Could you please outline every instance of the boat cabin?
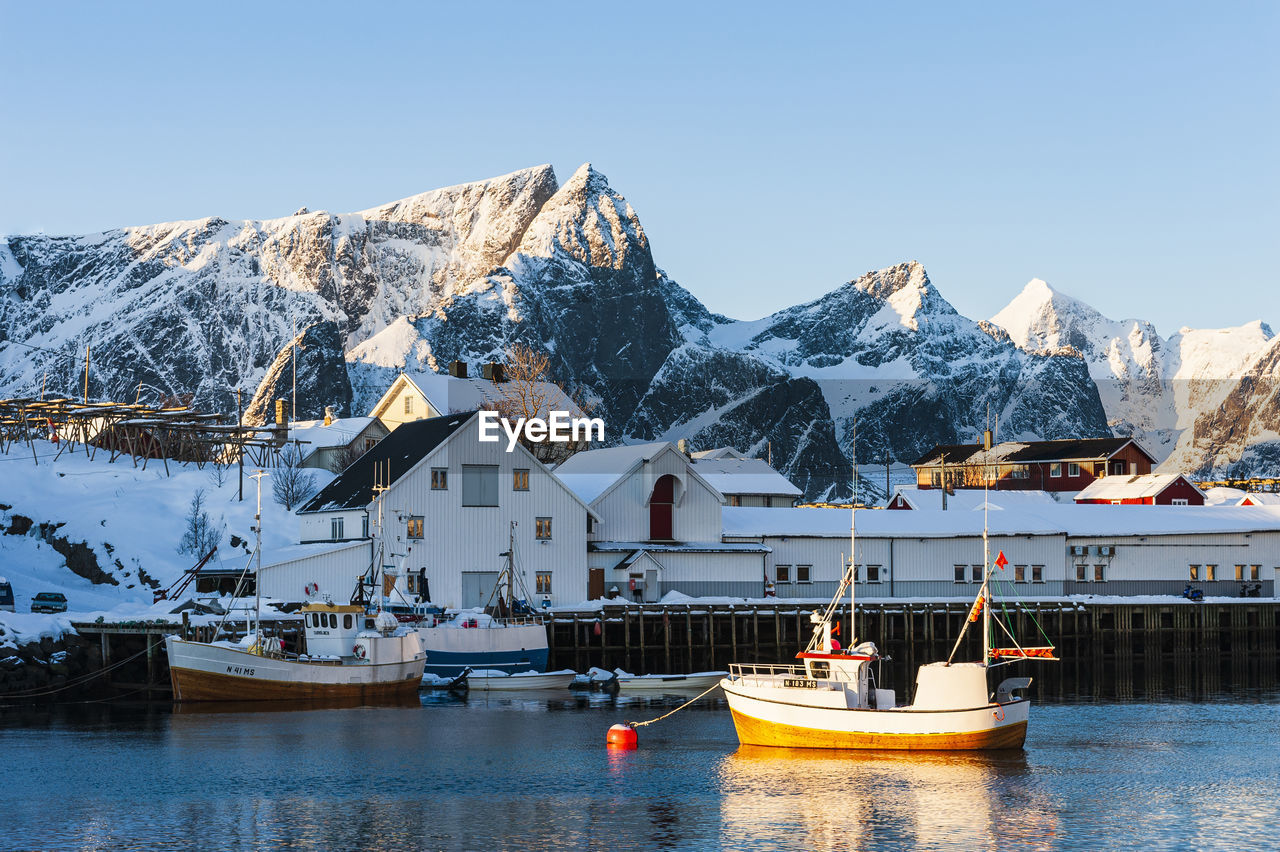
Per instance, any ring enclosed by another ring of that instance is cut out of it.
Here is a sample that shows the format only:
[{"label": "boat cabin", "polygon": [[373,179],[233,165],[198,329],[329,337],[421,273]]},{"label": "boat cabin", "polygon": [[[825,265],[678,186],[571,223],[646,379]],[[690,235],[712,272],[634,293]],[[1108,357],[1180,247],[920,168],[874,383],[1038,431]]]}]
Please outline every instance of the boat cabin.
[{"label": "boat cabin", "polygon": [[358,634],[366,629],[364,609],[353,604],[339,605],[323,602],[311,602],[301,609],[304,621],[307,653],[313,657],[352,657]]},{"label": "boat cabin", "polygon": [[850,708],[876,708],[889,709],[895,706],[896,698],[893,690],[877,689],[872,676],[870,664],[879,658],[878,650],[873,642],[864,642],[848,650],[842,650],[832,641],[831,624],[814,613],[812,617],[817,641],[812,651],[804,651],[797,654],[804,667],[805,681],[816,685],[825,681],[828,688],[844,692]]}]

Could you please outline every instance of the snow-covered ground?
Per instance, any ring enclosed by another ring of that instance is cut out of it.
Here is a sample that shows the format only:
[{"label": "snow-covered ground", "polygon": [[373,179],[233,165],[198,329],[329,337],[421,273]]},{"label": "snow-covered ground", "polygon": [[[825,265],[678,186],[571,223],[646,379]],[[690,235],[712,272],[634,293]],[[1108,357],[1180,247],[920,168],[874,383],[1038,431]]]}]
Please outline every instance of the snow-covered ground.
[{"label": "snow-covered ground", "polygon": [[[179,552],[194,493],[204,489],[204,507],[219,535],[219,549],[210,567],[243,568],[252,545],[255,490],[247,468],[243,503],[238,500],[238,470],[228,468],[220,486],[210,466],[200,471],[195,465],[169,462],[170,476],[161,461],[150,460],[145,471],[125,457],[109,464],[103,451],[91,462],[82,448],[55,459],[59,446],[43,441],[35,443],[36,462],[26,444],[13,445],[0,456],[0,574],[13,585],[16,613],[0,611],[0,623],[9,639],[20,634],[27,640],[45,635],[57,638],[73,620],[92,620],[97,617],[161,617],[152,607],[154,590],[143,578],[151,577],[164,589],[197,561],[198,556]],[[119,585],[91,582],[68,569],[65,558],[39,535],[40,524],[62,524],[51,535],[88,545],[102,570],[113,577]],[[263,541],[265,561],[274,549],[297,543],[298,519],[273,500],[269,476],[263,480]],[[56,615],[30,614],[31,597],[45,591],[65,594],[69,612]],[[33,520],[28,534],[9,534],[16,515]],[[324,485],[333,474],[314,470],[317,485]],[[233,548],[231,536],[238,536],[242,543]]]}]

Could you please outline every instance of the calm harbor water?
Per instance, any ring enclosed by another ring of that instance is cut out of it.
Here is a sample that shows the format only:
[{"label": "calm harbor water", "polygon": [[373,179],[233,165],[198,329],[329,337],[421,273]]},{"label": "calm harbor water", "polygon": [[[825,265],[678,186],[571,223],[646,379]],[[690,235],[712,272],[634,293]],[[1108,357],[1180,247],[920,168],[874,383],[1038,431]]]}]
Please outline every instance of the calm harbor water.
[{"label": "calm harbor water", "polygon": [[1271,846],[1280,809],[1280,693],[1269,690],[1185,702],[1042,704],[1035,707],[1026,751],[988,754],[848,753],[739,747],[723,700],[702,702],[642,731],[639,750],[613,753],[604,747],[605,731],[615,721],[650,719],[678,705],[680,698],[637,700],[558,694],[518,697],[426,695],[412,707],[174,712],[168,705],[96,705],[0,709],[0,784],[4,799],[0,846],[7,849],[475,849],[1012,849],[1238,849]]}]

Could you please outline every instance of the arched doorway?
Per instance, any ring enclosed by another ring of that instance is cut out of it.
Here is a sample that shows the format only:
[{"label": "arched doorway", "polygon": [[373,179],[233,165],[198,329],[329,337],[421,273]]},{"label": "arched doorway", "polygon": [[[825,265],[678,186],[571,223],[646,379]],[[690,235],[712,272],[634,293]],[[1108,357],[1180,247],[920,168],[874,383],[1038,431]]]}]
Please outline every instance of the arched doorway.
[{"label": "arched doorway", "polygon": [[650,519],[650,540],[673,540],[673,510],[676,480],[675,475],[667,474],[660,477],[656,482],[649,501]]}]

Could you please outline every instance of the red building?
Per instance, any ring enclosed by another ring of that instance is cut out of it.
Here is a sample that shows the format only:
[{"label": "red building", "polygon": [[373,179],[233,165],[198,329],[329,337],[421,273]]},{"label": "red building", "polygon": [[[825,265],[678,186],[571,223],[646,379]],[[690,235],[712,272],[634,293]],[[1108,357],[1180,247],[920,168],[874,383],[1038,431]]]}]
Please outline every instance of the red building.
[{"label": "red building", "polygon": [[1205,494],[1183,474],[1149,474],[1147,475],[1123,477],[1115,476],[1097,480],[1077,494],[1074,500],[1077,504],[1099,504],[1182,505],[1205,506]]},{"label": "red building", "polygon": [[945,481],[951,489],[989,487],[996,490],[1040,490],[1054,492],[1079,492],[1098,479],[1109,476],[1140,476],[1150,474],[1155,460],[1132,438],[1098,438],[1020,442],[1002,442],[985,451],[981,443],[957,445],[939,445],[912,464],[917,476],[917,486],[922,489],[940,488]]}]

